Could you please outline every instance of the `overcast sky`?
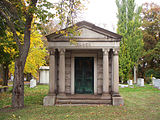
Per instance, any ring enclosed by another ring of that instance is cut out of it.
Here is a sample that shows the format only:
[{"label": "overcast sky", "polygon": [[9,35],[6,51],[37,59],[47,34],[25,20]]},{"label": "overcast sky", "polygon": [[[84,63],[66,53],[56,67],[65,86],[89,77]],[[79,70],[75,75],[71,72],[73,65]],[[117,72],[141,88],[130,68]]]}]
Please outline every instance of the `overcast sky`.
[{"label": "overcast sky", "polygon": [[[114,32],[116,32],[117,16],[116,18],[117,11],[117,7],[115,1],[116,0],[88,0],[89,2],[86,6],[87,10],[85,12],[84,10],[83,17],[79,20],[85,20],[89,22],[93,23],[99,26]],[[160,4],[160,0],[135,0],[137,5],[141,5],[146,2],[150,2],[149,3],[153,2],[157,4]]]}]

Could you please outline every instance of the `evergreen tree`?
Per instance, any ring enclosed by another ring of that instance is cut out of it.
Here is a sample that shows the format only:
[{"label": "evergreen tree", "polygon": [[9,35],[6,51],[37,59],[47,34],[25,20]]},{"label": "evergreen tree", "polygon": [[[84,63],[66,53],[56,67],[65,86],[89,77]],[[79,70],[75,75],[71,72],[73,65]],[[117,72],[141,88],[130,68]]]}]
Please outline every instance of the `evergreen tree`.
[{"label": "evergreen tree", "polygon": [[140,15],[141,11],[141,7],[135,8],[135,0],[116,0],[116,2],[118,9],[118,15],[117,13],[118,20],[118,24],[117,33],[123,36],[122,40],[120,44],[120,50],[119,54],[120,60],[120,75],[121,81],[122,81],[126,82],[129,78],[132,79],[133,73],[133,69],[135,64],[137,66],[139,58],[140,58],[142,54],[143,44],[142,36],[142,32],[140,28],[141,26],[141,20]]}]

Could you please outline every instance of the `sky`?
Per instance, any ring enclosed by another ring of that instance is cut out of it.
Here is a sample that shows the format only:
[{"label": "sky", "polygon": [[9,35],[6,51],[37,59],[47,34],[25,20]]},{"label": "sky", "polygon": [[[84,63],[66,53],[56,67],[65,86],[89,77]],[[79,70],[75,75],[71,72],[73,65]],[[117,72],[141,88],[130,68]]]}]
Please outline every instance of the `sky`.
[{"label": "sky", "polygon": [[[87,10],[84,11],[81,18],[78,20],[85,20],[94,24],[100,27],[102,27],[113,32],[116,32],[117,20],[116,13],[117,15],[117,7],[115,1],[116,0],[88,0],[89,2],[86,6]],[[135,0],[137,6],[143,5],[142,4],[147,2],[149,3],[153,2],[160,5],[160,0]]]}]

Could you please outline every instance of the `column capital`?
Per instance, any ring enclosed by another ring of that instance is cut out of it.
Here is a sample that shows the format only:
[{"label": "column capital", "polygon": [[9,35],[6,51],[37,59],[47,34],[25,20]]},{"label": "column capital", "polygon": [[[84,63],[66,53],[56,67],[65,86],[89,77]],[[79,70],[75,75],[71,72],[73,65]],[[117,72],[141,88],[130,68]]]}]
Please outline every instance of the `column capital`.
[{"label": "column capital", "polygon": [[103,51],[103,55],[107,55],[107,57],[110,50],[109,48],[103,48],[102,51]]},{"label": "column capital", "polygon": [[65,53],[65,49],[61,48],[63,49],[58,49],[58,50],[60,54],[60,55],[64,55]]},{"label": "column capital", "polygon": [[49,48],[49,54],[51,55],[55,55],[55,49],[53,48]]},{"label": "column capital", "polygon": [[115,49],[113,49],[113,51],[114,55],[118,55],[119,51],[119,49],[117,48]]}]

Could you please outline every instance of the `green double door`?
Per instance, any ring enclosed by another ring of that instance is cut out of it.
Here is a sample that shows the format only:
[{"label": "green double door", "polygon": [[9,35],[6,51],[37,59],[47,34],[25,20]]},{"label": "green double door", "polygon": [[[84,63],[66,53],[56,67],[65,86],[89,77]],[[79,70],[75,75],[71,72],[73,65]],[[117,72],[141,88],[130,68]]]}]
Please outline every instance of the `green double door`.
[{"label": "green double door", "polygon": [[75,57],[75,93],[80,94],[93,94],[94,90],[94,58],[92,57]]}]

